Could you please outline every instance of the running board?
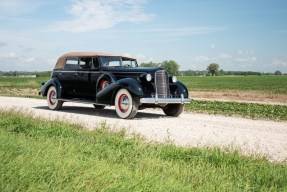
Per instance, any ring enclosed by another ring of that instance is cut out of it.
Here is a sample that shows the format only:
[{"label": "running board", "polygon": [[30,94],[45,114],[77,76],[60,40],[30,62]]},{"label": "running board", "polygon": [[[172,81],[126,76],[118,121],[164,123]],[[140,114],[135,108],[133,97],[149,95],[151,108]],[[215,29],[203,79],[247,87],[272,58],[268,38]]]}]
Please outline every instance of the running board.
[{"label": "running board", "polygon": [[76,99],[62,99],[61,98],[57,99],[57,100],[65,102],[72,102],[86,104],[93,104],[105,106],[110,106],[110,105],[99,103],[96,102],[92,100],[88,100]]}]

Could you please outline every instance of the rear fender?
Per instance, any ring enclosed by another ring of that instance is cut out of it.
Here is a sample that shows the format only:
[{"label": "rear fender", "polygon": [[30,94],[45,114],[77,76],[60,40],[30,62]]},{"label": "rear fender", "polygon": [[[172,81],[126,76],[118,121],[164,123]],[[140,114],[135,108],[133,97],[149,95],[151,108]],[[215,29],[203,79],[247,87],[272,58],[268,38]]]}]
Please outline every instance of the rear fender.
[{"label": "rear fender", "polygon": [[118,90],[123,88],[128,90],[133,97],[142,97],[143,95],[142,87],[135,79],[129,78],[124,78],[126,79],[122,79],[111,84],[101,91],[97,93],[96,98],[98,102],[105,104],[113,105],[116,94],[118,91]]},{"label": "rear fender", "polygon": [[52,86],[54,86],[56,88],[57,92],[57,98],[62,98],[63,91],[63,87],[60,81],[58,80],[60,79],[54,78],[51,79],[45,83],[41,89],[40,93],[41,93],[42,96],[47,96],[48,89]]},{"label": "rear fender", "polygon": [[97,86],[96,89],[98,92],[99,88],[100,82],[104,79],[108,80],[110,84],[114,83],[116,80],[115,76],[113,74],[105,73],[101,75],[98,79],[96,85]]}]

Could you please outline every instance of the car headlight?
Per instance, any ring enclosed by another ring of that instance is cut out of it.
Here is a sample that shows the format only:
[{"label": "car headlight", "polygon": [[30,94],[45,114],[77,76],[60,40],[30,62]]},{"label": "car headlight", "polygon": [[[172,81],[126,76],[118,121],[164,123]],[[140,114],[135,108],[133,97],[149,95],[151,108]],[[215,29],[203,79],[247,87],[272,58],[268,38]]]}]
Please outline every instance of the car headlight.
[{"label": "car headlight", "polygon": [[148,82],[152,80],[152,78],[151,74],[147,73],[149,74],[146,74],[146,79]]},{"label": "car headlight", "polygon": [[175,83],[177,82],[177,77],[176,76],[172,76],[172,82]]}]

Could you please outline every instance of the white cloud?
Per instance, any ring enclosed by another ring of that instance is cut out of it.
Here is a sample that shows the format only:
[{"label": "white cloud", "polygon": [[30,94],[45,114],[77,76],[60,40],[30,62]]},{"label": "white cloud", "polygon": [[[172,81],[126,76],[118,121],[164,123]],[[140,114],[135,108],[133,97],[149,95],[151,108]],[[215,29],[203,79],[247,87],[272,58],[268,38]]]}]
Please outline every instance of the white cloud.
[{"label": "white cloud", "polygon": [[272,64],[274,66],[287,66],[287,62],[285,61],[284,61],[277,59],[273,59]]},{"label": "white cloud", "polygon": [[254,54],[254,50],[239,50],[238,53],[240,55],[253,55]]},{"label": "white cloud", "polygon": [[193,59],[197,62],[200,62],[209,61],[213,59],[213,58],[206,56],[197,56]]},{"label": "white cloud", "polygon": [[220,59],[227,59],[232,58],[232,55],[226,53],[222,53],[218,55],[217,58]]},{"label": "white cloud", "polygon": [[32,12],[36,10],[39,6],[41,6],[44,2],[36,0],[1,0],[0,3],[0,15],[4,16],[19,15]]},{"label": "white cloud", "polygon": [[212,49],[214,49],[218,47],[214,44],[211,44],[210,47]]},{"label": "white cloud", "polygon": [[34,71],[51,70],[52,68],[55,64],[55,59],[53,59],[47,56],[42,54],[38,55],[35,56],[30,54],[18,52],[0,52],[0,59],[1,61],[0,66],[1,70],[6,71],[14,70],[21,71]]},{"label": "white cloud", "polygon": [[235,61],[242,62],[252,63],[257,61],[257,58],[255,57],[249,57],[245,58],[235,58]]},{"label": "white cloud", "polygon": [[73,2],[73,3],[68,11],[68,13],[74,18],[70,20],[57,22],[54,26],[49,27],[54,31],[59,31],[82,32],[93,31],[97,30],[110,28],[120,23],[132,23],[145,22],[150,20],[154,16],[143,12],[143,8],[146,3],[146,0],[77,0]]},{"label": "white cloud", "polygon": [[202,62],[209,61],[213,62],[225,60],[233,57],[232,56],[232,55],[225,53],[221,53],[218,55],[213,57],[205,56],[198,56],[194,57],[194,60],[197,62]]},{"label": "white cloud", "polygon": [[138,54],[135,58],[137,59],[138,64],[144,63],[148,63],[153,61],[153,58],[152,57],[148,57],[142,54]]}]

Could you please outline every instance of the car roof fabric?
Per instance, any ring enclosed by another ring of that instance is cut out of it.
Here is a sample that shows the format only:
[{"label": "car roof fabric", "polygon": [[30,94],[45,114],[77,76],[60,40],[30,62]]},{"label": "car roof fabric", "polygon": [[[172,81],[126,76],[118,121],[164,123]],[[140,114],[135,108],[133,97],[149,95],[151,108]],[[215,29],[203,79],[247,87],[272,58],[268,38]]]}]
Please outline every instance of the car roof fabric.
[{"label": "car roof fabric", "polygon": [[134,59],[134,58],[128,56],[122,55],[109,54],[105,53],[93,52],[70,52],[72,53],[67,53],[63,55],[60,57],[59,58],[54,68],[55,69],[63,69],[66,63],[66,59],[70,57],[88,57],[105,56],[114,56],[121,57],[125,58]]}]

